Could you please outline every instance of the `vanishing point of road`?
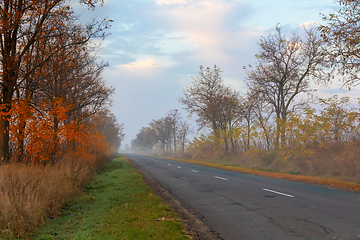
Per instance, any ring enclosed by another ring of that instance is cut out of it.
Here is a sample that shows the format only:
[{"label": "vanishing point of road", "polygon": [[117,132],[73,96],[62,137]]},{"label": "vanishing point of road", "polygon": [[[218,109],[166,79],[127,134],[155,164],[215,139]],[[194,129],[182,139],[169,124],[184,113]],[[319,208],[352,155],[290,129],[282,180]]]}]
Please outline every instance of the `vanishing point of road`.
[{"label": "vanishing point of road", "polygon": [[212,230],[219,233],[220,237],[227,240],[269,240],[273,239],[286,240],[322,240],[339,239],[360,240],[360,195],[308,184],[264,177],[212,168],[180,162],[139,155],[127,154],[127,156],[137,167],[158,182],[184,205],[189,211],[194,213],[199,218]]}]

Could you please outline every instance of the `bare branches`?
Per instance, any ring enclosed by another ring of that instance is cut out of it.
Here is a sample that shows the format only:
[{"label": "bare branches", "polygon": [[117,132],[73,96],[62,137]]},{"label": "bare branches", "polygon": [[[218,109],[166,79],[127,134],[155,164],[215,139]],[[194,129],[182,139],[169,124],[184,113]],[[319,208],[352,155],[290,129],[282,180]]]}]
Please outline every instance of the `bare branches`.
[{"label": "bare branches", "polygon": [[307,37],[303,41],[298,35],[294,34],[288,38],[277,25],[276,33],[262,38],[259,43],[260,51],[257,55],[258,63],[256,67],[249,72],[247,77],[249,89],[253,94],[261,96],[264,100],[273,106],[278,120],[277,143],[281,137],[283,145],[285,142],[285,133],[282,126],[286,123],[287,116],[291,106],[298,95],[309,91],[309,77],[316,76],[321,70],[320,64],[321,60],[321,56],[320,52],[321,42],[314,29],[307,30]]},{"label": "bare branches", "polygon": [[[359,77],[360,65],[360,32],[359,28],[360,22],[360,1],[342,0],[337,0],[341,8],[328,16],[323,15],[323,19],[328,23],[319,27],[323,41],[328,45],[324,49],[324,56],[326,56],[324,64],[331,69],[331,74],[337,73],[341,75],[345,86],[349,88],[359,85],[360,75]],[[332,78],[328,78],[329,81]]]},{"label": "bare branches", "polygon": [[[114,90],[105,86],[100,75],[107,63],[97,63],[95,58],[91,57],[89,41],[93,38],[106,36],[105,31],[108,27],[108,21],[94,21],[86,25],[74,22],[74,14],[67,0],[57,0],[41,1],[31,0],[27,1],[11,0],[0,1],[0,68],[2,73],[0,77],[0,160],[9,161],[9,124],[14,94],[19,98],[32,101],[32,106],[36,106],[40,109],[42,101],[48,100],[49,107],[57,99],[66,98],[67,104],[73,106],[73,114],[76,110],[78,119],[82,119],[97,112],[109,103],[109,97]],[[81,0],[79,1],[93,9],[98,2],[102,5],[103,1]],[[77,100],[70,103],[70,99]],[[25,128],[25,122],[21,124]]]}]

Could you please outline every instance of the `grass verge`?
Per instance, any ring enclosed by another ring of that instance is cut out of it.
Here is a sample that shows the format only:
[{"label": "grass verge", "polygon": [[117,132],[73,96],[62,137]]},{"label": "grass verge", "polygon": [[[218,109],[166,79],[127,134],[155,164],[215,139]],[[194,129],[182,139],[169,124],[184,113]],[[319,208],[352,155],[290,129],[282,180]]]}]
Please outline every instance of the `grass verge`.
[{"label": "grass verge", "polygon": [[141,174],[131,166],[125,157],[115,158],[106,168],[104,172],[94,177],[94,178],[86,188],[86,194],[72,200],[63,210],[60,217],[50,221],[50,224],[39,230],[33,239],[37,240],[60,239],[135,239],[139,240],[144,239],[167,239],[176,240],[189,239],[184,230],[184,227],[178,215],[172,212],[170,208],[161,201],[142,180]]}]

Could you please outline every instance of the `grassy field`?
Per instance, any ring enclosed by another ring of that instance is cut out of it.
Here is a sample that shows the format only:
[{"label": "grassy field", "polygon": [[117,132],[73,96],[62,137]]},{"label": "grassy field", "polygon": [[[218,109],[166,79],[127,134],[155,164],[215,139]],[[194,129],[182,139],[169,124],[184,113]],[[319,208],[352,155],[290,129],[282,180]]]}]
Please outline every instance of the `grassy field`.
[{"label": "grassy field", "polygon": [[54,239],[81,239],[85,240],[94,239],[164,239],[174,240],[179,239],[189,239],[184,230],[184,227],[179,217],[155,195],[151,190],[142,180],[140,173],[132,167],[124,157],[113,160],[104,172],[94,177],[94,178],[86,188],[86,193],[68,203],[61,212],[61,216],[53,220],[43,228],[37,232],[33,239],[37,240]]}]

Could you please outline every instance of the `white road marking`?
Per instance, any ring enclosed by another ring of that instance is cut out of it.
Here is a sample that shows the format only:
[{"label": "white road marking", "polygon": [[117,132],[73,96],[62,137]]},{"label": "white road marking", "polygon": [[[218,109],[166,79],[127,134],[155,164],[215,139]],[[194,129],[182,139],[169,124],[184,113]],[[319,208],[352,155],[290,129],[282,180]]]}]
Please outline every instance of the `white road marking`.
[{"label": "white road marking", "polygon": [[228,179],[221,177],[215,176],[215,178],[223,180],[228,181]]},{"label": "white road marking", "polygon": [[294,198],[294,196],[289,194],[283,193],[268,189],[264,188],[262,190],[269,192],[270,192],[281,195],[286,196],[292,198]]},{"label": "white road marking", "polygon": [[192,172],[197,173],[199,172],[195,170],[191,170]]},{"label": "white road marking", "polygon": [[171,166],[171,164],[168,164],[168,166]]},{"label": "white road marking", "polygon": [[176,167],[179,169],[181,169],[181,167],[179,166]]}]

